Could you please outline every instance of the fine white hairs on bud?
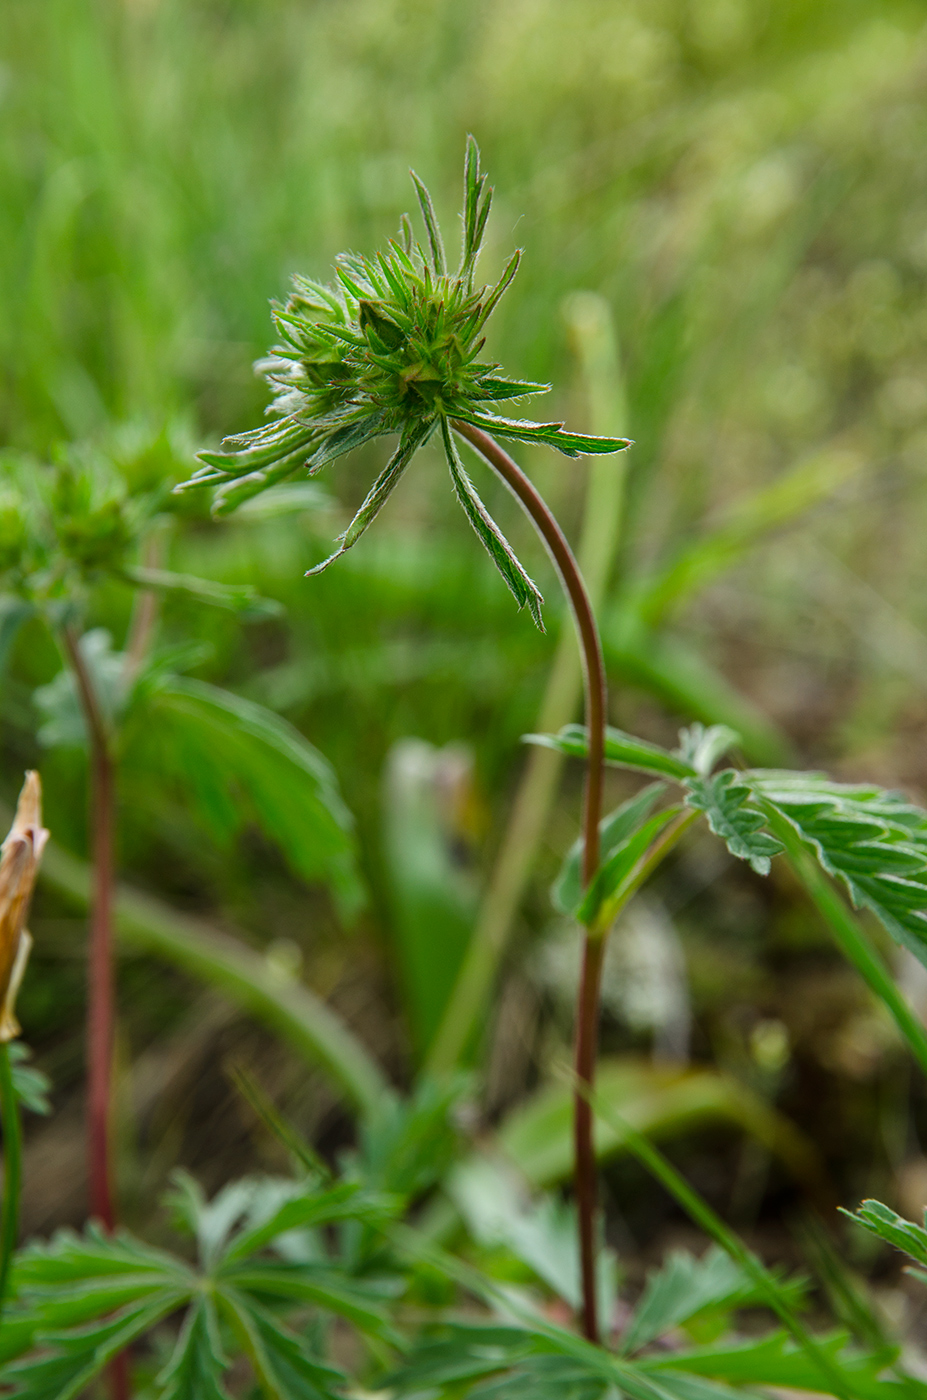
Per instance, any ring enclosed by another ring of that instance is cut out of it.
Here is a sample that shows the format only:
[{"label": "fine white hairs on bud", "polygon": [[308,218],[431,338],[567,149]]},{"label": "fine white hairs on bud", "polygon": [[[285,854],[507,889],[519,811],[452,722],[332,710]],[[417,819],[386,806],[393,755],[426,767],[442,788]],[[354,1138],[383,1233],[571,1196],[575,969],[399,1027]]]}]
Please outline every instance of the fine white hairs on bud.
[{"label": "fine white hairs on bud", "polygon": [[50,832],[42,826],[41,785],[37,771],[28,771],[20,794],[13,824],[0,849],[0,1043],[6,1043],[16,1038],[21,1031],[15,1015],[15,1001],[25,970],[32,942],[25,923],[41,857]]}]

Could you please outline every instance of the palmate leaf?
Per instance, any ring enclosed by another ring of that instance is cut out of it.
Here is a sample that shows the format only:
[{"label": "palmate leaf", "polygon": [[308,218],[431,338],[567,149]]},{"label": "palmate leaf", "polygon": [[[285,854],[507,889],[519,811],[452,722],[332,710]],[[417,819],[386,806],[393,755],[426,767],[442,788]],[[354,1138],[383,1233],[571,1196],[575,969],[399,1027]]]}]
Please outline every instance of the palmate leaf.
[{"label": "palmate leaf", "polygon": [[479,497],[462,463],[447,420],[442,420],[442,435],[449,468],[457,497],[471,524],[516,600],[519,608],[527,606],[535,623],[543,633],[544,629],[541,613],[543,598],[539,590],[525,570]]},{"label": "palmate leaf", "polygon": [[827,872],[844,884],[855,906],[870,909],[896,941],[905,946],[927,966],[927,814],[898,795],[874,786],[838,784],[821,774],[756,770],[743,776],[759,800],[769,803],[788,821]]},{"label": "palmate leaf", "polygon": [[[647,1285],[621,1338],[621,1352],[633,1353],[660,1336],[695,1317],[710,1312],[726,1312],[739,1307],[761,1304],[764,1300],[745,1271],[718,1246],[712,1246],[700,1260],[684,1250],[674,1250],[668,1255],[660,1269],[650,1272]],[[801,1279],[787,1283],[780,1281],[779,1286],[794,1308],[801,1303],[805,1285]]]},{"label": "palmate leaf", "polygon": [[747,861],[758,874],[768,875],[772,857],[783,850],[782,843],[762,829],[767,825],[765,815],[751,804],[753,790],[739,779],[736,771],[728,769],[713,776],[687,780],[686,804],[705,813],[711,830],[725,841],[731,854]]},{"label": "palmate leaf", "polygon": [[250,818],[278,843],[295,872],[309,882],[328,882],[346,918],[362,903],[363,890],[357,870],[352,819],[341,798],[329,763],[298,731],[274,713],[235,694],[187,677],[163,677],[156,683],[147,705],[139,707],[125,740],[137,761],[153,768],[162,782],[168,776],[196,800],[196,810],[215,839],[227,844]]}]

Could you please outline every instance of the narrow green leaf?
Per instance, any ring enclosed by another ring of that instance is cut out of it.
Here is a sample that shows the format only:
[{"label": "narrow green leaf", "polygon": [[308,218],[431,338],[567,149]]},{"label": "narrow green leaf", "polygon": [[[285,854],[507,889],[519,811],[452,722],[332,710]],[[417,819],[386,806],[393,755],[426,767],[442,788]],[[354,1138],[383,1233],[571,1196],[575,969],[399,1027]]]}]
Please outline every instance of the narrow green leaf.
[{"label": "narrow green leaf", "polygon": [[565,455],[575,457],[582,455],[609,454],[625,450],[632,445],[630,439],[601,437],[565,432],[562,423],[539,424],[529,421],[513,420],[485,412],[468,414],[462,413],[457,415],[462,419],[496,434],[530,442],[537,442],[554,447]]},{"label": "narrow green leaf", "polygon": [[410,170],[410,175],[415,186],[423,218],[425,223],[431,250],[433,271],[440,276],[446,275],[447,269],[445,252],[437,218],[429,192],[415,172]]},{"label": "narrow green leaf", "polygon": [[223,1287],[232,1286],[240,1294],[248,1293],[269,1301],[285,1299],[312,1305],[344,1318],[367,1334],[393,1347],[401,1349],[403,1345],[402,1337],[391,1323],[384,1308],[382,1295],[372,1297],[370,1288],[338,1271],[321,1267],[267,1263],[260,1266],[243,1265],[231,1270],[223,1270]]},{"label": "narrow green leaf", "polygon": [[[695,768],[683,759],[656,745],[609,726],[606,731],[605,758],[607,763],[641,772],[682,780],[697,777]],[[573,757],[584,758],[588,755],[588,735],[585,727],[577,724],[566,725],[557,735],[530,734],[523,736],[523,742],[549,747]]]},{"label": "narrow green leaf", "polygon": [[626,879],[644,856],[655,838],[682,809],[678,805],[655,814],[641,828],[619,845],[600,866],[581,902],[576,914],[578,921],[588,926],[596,924],[605,929],[613,914],[610,905]]},{"label": "narrow green leaf", "polygon": [[[601,860],[606,860],[648,815],[658,797],[665,791],[665,785],[659,782],[649,785],[601,820],[599,827]],[[573,844],[565,859],[551,893],[554,906],[561,914],[575,915],[582,898],[582,886],[581,869],[584,841],[580,836]]]},{"label": "narrow green leaf", "polygon": [[307,571],[307,576],[313,576],[325,570],[338,558],[354,545],[375,518],[402,476],[414,453],[424,440],[430,430],[430,425],[426,428],[417,425],[405,431],[395,452],[371,488],[360,508],[345,531],[339,536],[340,548],[321,563]]},{"label": "narrow green leaf", "polygon": [[365,1193],[357,1183],[340,1182],[328,1188],[309,1191],[287,1201],[265,1221],[236,1235],[223,1254],[223,1269],[256,1253],[279,1235],[292,1229],[311,1228],[349,1219],[380,1221],[391,1211],[391,1202],[386,1198]]},{"label": "narrow green leaf", "polygon": [[185,594],[199,602],[233,611],[252,619],[275,617],[282,615],[283,607],[278,601],[260,597],[252,585],[227,585],[195,576],[140,566],[129,566],[123,570],[124,577],[136,586],[161,592]]},{"label": "narrow green leaf", "polygon": [[[228,842],[254,814],[265,832],[278,842],[295,871],[310,884],[321,879],[329,883],[346,917],[351,917],[363,900],[363,888],[357,868],[353,820],[341,798],[334,772],[324,757],[286,720],[252,701],[189,677],[167,677],[157,686],[151,701],[125,736],[138,760],[155,767],[162,776],[169,775],[196,799],[198,811],[216,840]],[[158,717],[158,724],[151,725],[152,710]]]},{"label": "narrow green leaf", "polygon": [[476,336],[489,319],[516,274],[522,255],[522,250],[517,249],[512,255],[505,267],[501,276],[487,298],[482,304],[475,321],[468,333],[471,339]]},{"label": "narrow green leaf", "polygon": [[231,1400],[222,1381],[222,1374],[230,1364],[223,1354],[218,1334],[218,1323],[212,1298],[205,1292],[195,1298],[185,1318],[171,1357],[157,1378],[160,1388],[157,1400]]},{"label": "narrow green leaf", "polygon": [[487,375],[479,379],[473,397],[477,399],[496,401],[551,392],[552,385],[548,384],[515,381]]},{"label": "narrow green leaf", "polygon": [[462,463],[448,421],[442,418],[442,434],[449,468],[457,497],[469,521],[516,600],[519,608],[526,606],[539,630],[544,631],[541,609],[543,597],[490,515],[477,493]]}]

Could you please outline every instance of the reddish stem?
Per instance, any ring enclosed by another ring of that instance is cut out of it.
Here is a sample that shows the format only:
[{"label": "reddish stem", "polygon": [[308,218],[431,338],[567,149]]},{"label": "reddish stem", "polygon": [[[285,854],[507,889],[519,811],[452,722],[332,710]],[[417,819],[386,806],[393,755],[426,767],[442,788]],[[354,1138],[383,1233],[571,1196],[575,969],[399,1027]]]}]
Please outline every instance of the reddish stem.
[{"label": "reddish stem", "polygon": [[[90,921],[86,1047],[87,1063],[88,1165],[90,1212],[111,1233],[115,1227],[110,1134],[114,1024],[114,987],[112,917],[114,874],[115,777],[108,725],[74,630],[69,626],[63,629],[64,645],[75,677],[90,742],[91,797],[90,801],[93,884]],[[129,1400],[128,1356],[121,1354],[110,1364],[109,1377],[113,1400]]]},{"label": "reddish stem", "polygon": [[[507,485],[531,519],[550,554],[569,599],[577,629],[583,660],[588,741],[583,823],[583,885],[588,885],[599,866],[599,823],[601,815],[607,697],[606,680],[598,628],[582,575],[560,526],[534,486],[508,454],[488,433],[473,425],[455,419],[451,426],[483,456]],[[591,1342],[599,1339],[596,1288],[596,1171],[593,1138],[593,1117],[588,1095],[594,1083],[598,1030],[598,1009],[604,939],[586,935],[578,1000],[575,1057],[577,1084],[588,1087],[585,1093],[578,1089],[574,1097],[574,1176],[579,1225],[584,1334]]]}]

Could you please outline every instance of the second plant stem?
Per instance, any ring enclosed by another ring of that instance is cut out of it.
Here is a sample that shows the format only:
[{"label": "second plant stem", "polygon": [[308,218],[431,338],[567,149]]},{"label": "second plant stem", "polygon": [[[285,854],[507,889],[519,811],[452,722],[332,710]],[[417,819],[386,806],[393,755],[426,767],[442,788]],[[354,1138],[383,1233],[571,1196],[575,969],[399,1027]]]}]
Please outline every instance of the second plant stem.
[{"label": "second plant stem", "polygon": [[[545,544],[566,591],[574,617],[583,660],[588,748],[583,817],[583,885],[588,885],[599,866],[599,822],[601,817],[607,696],[606,679],[598,628],[582,575],[559,524],[527,476],[491,436],[474,425],[456,421],[451,425],[494,469],[525,510]],[[598,1032],[598,1010],[604,938],[586,933],[578,1000],[575,1051],[575,1070],[579,1086],[588,1086],[586,1094],[578,1089],[574,1099],[575,1190],[578,1214],[584,1334],[593,1342],[599,1339],[596,1287],[596,1170],[593,1139],[593,1116],[588,1094],[594,1082]]]},{"label": "second plant stem", "polygon": [[[75,631],[68,625],[63,630],[64,645],[75,679],[89,740],[91,853],[93,875],[88,966],[87,1034],[87,1116],[90,1213],[111,1233],[116,1223],[112,1177],[111,1128],[112,1072],[115,1014],[113,946],[115,774],[110,727]],[[128,1353],[120,1352],[108,1366],[108,1380],[112,1400],[129,1400],[130,1386]]]},{"label": "second plant stem", "polygon": [[91,854],[93,873],[93,893],[91,902],[88,971],[87,1037],[88,1171],[91,1214],[110,1232],[115,1224],[111,1171],[110,1130],[114,1011],[114,996],[112,915],[114,870],[113,848],[114,804],[114,776],[109,727],[74,629],[64,628],[64,643],[76,683],[89,738]]}]

